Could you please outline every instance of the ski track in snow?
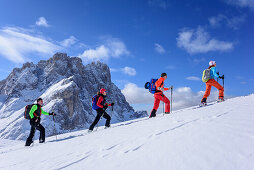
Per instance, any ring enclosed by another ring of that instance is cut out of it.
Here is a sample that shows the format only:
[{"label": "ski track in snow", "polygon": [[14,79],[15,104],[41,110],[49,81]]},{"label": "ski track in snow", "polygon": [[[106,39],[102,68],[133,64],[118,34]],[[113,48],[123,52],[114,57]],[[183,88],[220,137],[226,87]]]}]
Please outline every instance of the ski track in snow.
[{"label": "ski track in snow", "polygon": [[113,124],[111,128],[107,129],[103,127],[99,127],[97,131],[89,133],[85,130],[78,131],[59,135],[56,140],[55,136],[48,137],[45,144],[40,144],[36,141],[33,147],[24,147],[24,141],[0,140],[0,169],[84,169],[88,170],[101,169],[126,169],[131,170],[136,169],[140,170],[155,169],[194,170],[198,169],[211,170],[249,170],[254,169],[254,95],[249,95],[251,96],[234,98],[221,103],[212,103],[208,106],[199,108],[195,107],[188,108],[176,111],[172,114],[166,115],[158,114],[156,118],[144,118]]}]

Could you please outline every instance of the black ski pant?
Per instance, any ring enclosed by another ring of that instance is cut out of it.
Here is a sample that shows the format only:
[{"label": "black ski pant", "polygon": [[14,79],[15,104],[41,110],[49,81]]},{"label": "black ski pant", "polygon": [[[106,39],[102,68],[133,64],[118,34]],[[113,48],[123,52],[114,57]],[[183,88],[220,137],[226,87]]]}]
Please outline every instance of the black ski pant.
[{"label": "black ski pant", "polygon": [[96,110],[97,112],[97,116],[96,116],[94,121],[89,128],[89,130],[93,130],[94,126],[98,123],[102,115],[106,120],[105,126],[108,127],[110,127],[110,123],[111,117],[107,114],[103,108],[100,108]]},{"label": "black ski pant", "polygon": [[36,129],[40,131],[39,143],[40,141],[41,143],[45,141],[45,128],[39,123],[41,122],[35,122],[31,120],[30,119],[30,123],[31,127],[29,137],[27,139],[27,143],[31,143],[33,140],[33,139]]}]

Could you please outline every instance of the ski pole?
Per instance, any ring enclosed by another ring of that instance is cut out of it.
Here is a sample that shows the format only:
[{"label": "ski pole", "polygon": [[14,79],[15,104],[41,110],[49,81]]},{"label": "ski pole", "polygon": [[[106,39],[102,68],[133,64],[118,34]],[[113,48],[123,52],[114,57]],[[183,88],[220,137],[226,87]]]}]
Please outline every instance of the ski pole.
[{"label": "ski pole", "polygon": [[173,87],[171,89],[171,114],[173,110],[172,105],[172,99]]},{"label": "ski pole", "polygon": [[54,128],[54,133],[56,137],[56,141],[57,139],[57,137],[55,125],[55,115],[53,115]]},{"label": "ski pole", "polygon": [[112,111],[110,117],[112,117],[113,111],[113,105],[112,107]]},{"label": "ski pole", "polygon": [[223,76],[223,90],[224,88],[224,74]]}]

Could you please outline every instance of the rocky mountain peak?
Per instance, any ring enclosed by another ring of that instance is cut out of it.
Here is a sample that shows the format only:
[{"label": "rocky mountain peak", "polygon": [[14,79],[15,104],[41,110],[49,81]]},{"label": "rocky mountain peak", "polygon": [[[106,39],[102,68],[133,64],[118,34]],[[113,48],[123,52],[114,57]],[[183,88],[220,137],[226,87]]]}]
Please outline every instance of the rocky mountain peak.
[{"label": "rocky mountain peak", "polygon": [[[30,62],[26,63],[20,68],[15,68],[9,76],[4,80],[0,82],[0,94],[4,100],[1,102],[0,109],[0,119],[6,119],[9,121],[9,125],[18,126],[19,128],[12,129],[5,127],[0,127],[0,138],[24,139],[29,131],[29,122],[23,118],[24,107],[28,104],[34,103],[38,97],[43,97],[45,106],[43,107],[45,111],[55,111],[58,115],[56,118],[58,130],[59,133],[82,128],[87,128],[95,117],[95,113],[91,107],[91,99],[98,91],[102,87],[108,90],[107,102],[115,102],[114,112],[111,111],[113,123],[137,118],[146,115],[146,112],[135,112],[133,108],[129,105],[121,91],[111,80],[110,68],[105,64],[101,62],[93,62],[84,66],[82,60],[77,57],[70,57],[65,53],[56,53],[53,57],[47,60],[43,60],[35,64]],[[42,116],[43,123],[52,126],[52,121],[49,120],[50,117]],[[52,130],[46,129],[48,135],[52,134]]]}]

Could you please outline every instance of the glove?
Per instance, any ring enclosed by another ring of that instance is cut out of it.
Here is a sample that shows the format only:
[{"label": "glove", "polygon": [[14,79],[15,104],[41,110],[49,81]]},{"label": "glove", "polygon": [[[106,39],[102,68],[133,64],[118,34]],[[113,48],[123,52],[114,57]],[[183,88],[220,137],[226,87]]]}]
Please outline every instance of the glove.
[{"label": "glove", "polygon": [[219,72],[216,73],[219,75]]},{"label": "glove", "polygon": [[157,89],[163,92],[164,90],[164,88],[160,87],[157,88]]},{"label": "glove", "polygon": [[55,115],[53,116],[57,115],[53,112],[52,112],[48,114],[51,115]]},{"label": "glove", "polygon": [[114,106],[114,102],[113,103],[112,101],[111,106]]},{"label": "glove", "polygon": [[37,117],[33,117],[31,120],[34,122],[37,122],[38,121]]},{"label": "glove", "polygon": [[224,75],[220,76],[219,77],[219,78],[224,79]]},{"label": "glove", "polygon": [[102,108],[105,110],[109,107],[106,105]]}]

